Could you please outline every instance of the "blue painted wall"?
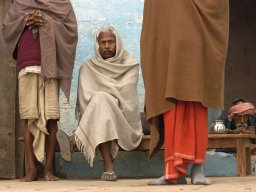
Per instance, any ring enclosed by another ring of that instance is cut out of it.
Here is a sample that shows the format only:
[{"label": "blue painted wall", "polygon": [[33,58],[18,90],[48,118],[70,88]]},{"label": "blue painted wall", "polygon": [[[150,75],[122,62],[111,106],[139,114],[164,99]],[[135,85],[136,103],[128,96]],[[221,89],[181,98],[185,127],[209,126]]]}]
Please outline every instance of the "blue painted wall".
[{"label": "blue painted wall", "polygon": [[[94,34],[102,25],[112,25],[118,30],[124,41],[126,49],[139,61],[140,59],[140,35],[141,31],[144,0],[71,0],[77,17],[79,35],[75,66],[73,76],[70,101],[69,105],[62,93],[60,98],[61,106],[61,113],[60,128],[69,134],[76,129],[75,110],[79,67],[88,59],[92,57],[94,53]],[[149,160],[147,158],[147,152],[120,152],[115,163],[116,168],[119,176],[124,177],[138,177],[145,176],[156,177],[161,176],[163,169],[163,151],[160,151],[153,159]],[[57,170],[59,174],[65,177],[70,178],[99,177],[102,170],[102,162],[95,160],[95,166],[90,168],[83,157],[83,155],[79,153],[75,153],[73,156],[74,161],[70,163],[62,161],[58,153],[57,158]],[[236,174],[236,169],[235,158],[230,155],[213,156],[210,152],[207,156],[205,168],[206,175],[218,175],[220,176],[227,175],[231,176]],[[138,88],[141,110],[144,102],[144,90],[142,77],[140,72],[139,84]],[[219,111],[210,109],[208,114],[210,127],[211,122],[217,118],[220,113]],[[136,169],[141,169],[142,171],[138,173]],[[228,166],[228,168],[223,170],[222,168]],[[130,169],[124,169],[128,167]]]},{"label": "blue painted wall", "polygon": [[[124,41],[125,47],[139,62],[140,50],[140,35],[142,23],[143,6],[144,0],[71,0],[75,11],[78,23],[78,31],[79,35],[75,66],[73,76],[71,92],[70,103],[68,104],[62,93],[60,98],[61,106],[61,113],[60,128],[70,134],[76,127],[75,116],[75,107],[77,94],[77,87],[79,67],[88,59],[94,55],[94,34],[102,25],[112,25],[118,30]],[[141,110],[143,105],[143,98],[144,92],[143,81],[140,72],[140,76],[138,88]]]},{"label": "blue painted wall", "polygon": [[[60,128],[70,134],[76,128],[75,111],[79,67],[88,59],[94,55],[94,34],[102,25],[112,25],[118,30],[124,41],[126,49],[139,61],[140,59],[140,37],[143,15],[143,8],[144,0],[71,0],[75,11],[78,23],[78,31],[79,35],[75,66],[73,76],[71,92],[70,103],[68,104],[62,93],[60,100],[61,102],[61,115]],[[138,90],[141,110],[143,110],[144,96],[144,89],[142,76],[140,71],[140,77],[139,79]],[[211,122],[219,116],[220,112],[215,110],[210,109],[208,114],[209,120],[208,126],[211,127]]]}]

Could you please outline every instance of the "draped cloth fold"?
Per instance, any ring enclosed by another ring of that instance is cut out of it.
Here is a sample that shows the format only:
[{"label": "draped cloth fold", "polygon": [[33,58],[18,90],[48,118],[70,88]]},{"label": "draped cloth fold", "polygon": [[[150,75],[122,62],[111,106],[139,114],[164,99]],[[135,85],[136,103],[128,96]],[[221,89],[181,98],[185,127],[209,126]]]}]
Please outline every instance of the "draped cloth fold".
[{"label": "draped cloth fold", "polygon": [[196,164],[203,164],[204,161],[208,143],[207,114],[207,108],[203,107],[201,103],[197,102],[191,102],[177,101],[175,108],[168,112],[164,113],[165,133],[165,180],[175,180],[183,176],[187,176],[187,165],[191,163]]},{"label": "draped cloth fold", "polygon": [[45,150],[45,136],[49,134],[46,127],[48,119],[54,119],[58,120],[60,118],[59,105],[59,96],[58,91],[59,87],[56,79],[46,79],[42,78],[39,74],[29,73],[24,75],[19,78],[19,106],[20,118],[28,121],[28,128],[34,138],[33,143],[33,147],[34,153],[38,161],[42,162],[44,160]]}]

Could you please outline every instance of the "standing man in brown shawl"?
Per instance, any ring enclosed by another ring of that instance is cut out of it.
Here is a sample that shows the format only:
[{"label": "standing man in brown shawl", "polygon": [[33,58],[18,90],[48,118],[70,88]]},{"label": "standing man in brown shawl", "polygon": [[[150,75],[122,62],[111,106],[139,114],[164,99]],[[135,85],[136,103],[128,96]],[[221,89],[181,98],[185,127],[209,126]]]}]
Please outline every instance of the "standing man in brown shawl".
[{"label": "standing man in brown shawl", "polygon": [[[103,159],[104,167],[104,171],[101,176],[101,179],[107,181],[116,181],[117,177],[113,167],[113,162],[118,152],[119,147],[128,151],[137,147],[140,143],[143,135],[142,130],[137,92],[137,85],[139,73],[139,64],[130,53],[125,50],[123,44],[122,39],[113,27],[102,27],[95,36],[95,56],[82,65],[79,72],[77,111],[78,126],[73,135],[77,147],[84,155],[91,167],[96,153]],[[57,136],[62,154],[63,159],[70,161],[71,159],[69,147],[69,139],[63,131],[58,131]]]},{"label": "standing man in brown shawl", "polygon": [[59,179],[54,174],[54,158],[56,142],[57,122],[59,119],[59,87],[61,87],[67,97],[69,96],[70,87],[74,63],[77,39],[77,25],[76,20],[72,6],[69,0],[15,0],[6,14],[3,29],[3,34],[10,51],[14,56],[17,61],[19,84],[19,104],[20,118],[25,121],[24,134],[24,138],[25,150],[28,168],[26,175],[21,181],[29,182],[37,179],[37,174],[36,161],[43,162],[45,150],[46,152],[46,162],[43,175],[46,181],[54,181]]},{"label": "standing man in brown shawl", "polygon": [[207,115],[207,107],[222,109],[223,105],[224,66],[227,52],[229,14],[228,5],[228,0],[216,0],[212,1],[198,0],[145,0],[143,23],[141,38],[141,57],[142,69],[145,86],[145,106],[147,117],[151,125],[151,132],[150,155],[162,145],[164,139],[165,153],[165,173],[163,177],[150,183],[152,184],[169,184],[182,183],[187,182],[183,179],[187,173],[187,166],[189,163],[193,164],[191,172],[192,184],[210,184],[210,182],[204,175],[202,166],[204,162],[208,140]]}]

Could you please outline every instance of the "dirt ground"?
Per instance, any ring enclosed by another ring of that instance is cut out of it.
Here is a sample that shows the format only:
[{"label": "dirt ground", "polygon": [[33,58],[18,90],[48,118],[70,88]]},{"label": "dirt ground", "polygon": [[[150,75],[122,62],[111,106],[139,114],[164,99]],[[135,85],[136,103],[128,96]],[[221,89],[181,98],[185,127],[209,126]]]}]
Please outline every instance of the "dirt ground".
[{"label": "dirt ground", "polygon": [[96,180],[62,180],[54,182],[37,181],[28,183],[24,183],[17,180],[0,180],[0,191],[7,192],[12,191],[23,192],[41,192],[39,191],[48,192],[84,192],[82,191],[91,192],[183,192],[181,191],[188,192],[194,191],[199,192],[256,192],[256,176],[249,176],[245,177],[210,177],[211,181],[213,182],[212,185],[207,186],[199,185],[190,185],[190,178],[187,178],[188,183],[187,185],[163,186],[148,186],[146,183],[152,179],[120,179],[116,182],[107,182]]},{"label": "dirt ground", "polygon": [[[88,179],[80,180],[61,180],[53,182],[47,182],[43,180],[36,181],[27,183],[21,182],[18,180],[0,180],[0,192],[54,192],[193,192],[191,191],[200,192],[256,192],[256,175],[254,170],[252,173],[253,175],[245,177],[208,177],[212,182],[212,184],[207,186],[201,185],[192,185],[190,179],[191,178],[187,178],[188,185],[176,185],[154,186],[150,186],[146,184],[153,179],[152,178],[142,179],[120,179],[115,182],[109,182],[97,180]],[[256,154],[251,159],[255,169],[256,169]]]}]

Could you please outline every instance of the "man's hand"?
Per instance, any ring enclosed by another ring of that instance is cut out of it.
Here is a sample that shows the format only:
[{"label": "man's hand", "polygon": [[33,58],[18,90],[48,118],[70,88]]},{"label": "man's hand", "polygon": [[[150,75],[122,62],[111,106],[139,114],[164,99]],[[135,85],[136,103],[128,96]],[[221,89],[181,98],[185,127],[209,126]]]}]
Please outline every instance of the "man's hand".
[{"label": "man's hand", "polygon": [[256,155],[256,144],[251,144],[251,155]]},{"label": "man's hand", "polygon": [[27,13],[27,22],[26,24],[30,29],[33,28],[37,27],[42,26],[43,23],[42,18],[41,12],[38,10],[34,10],[36,11],[33,11],[29,13]]}]

